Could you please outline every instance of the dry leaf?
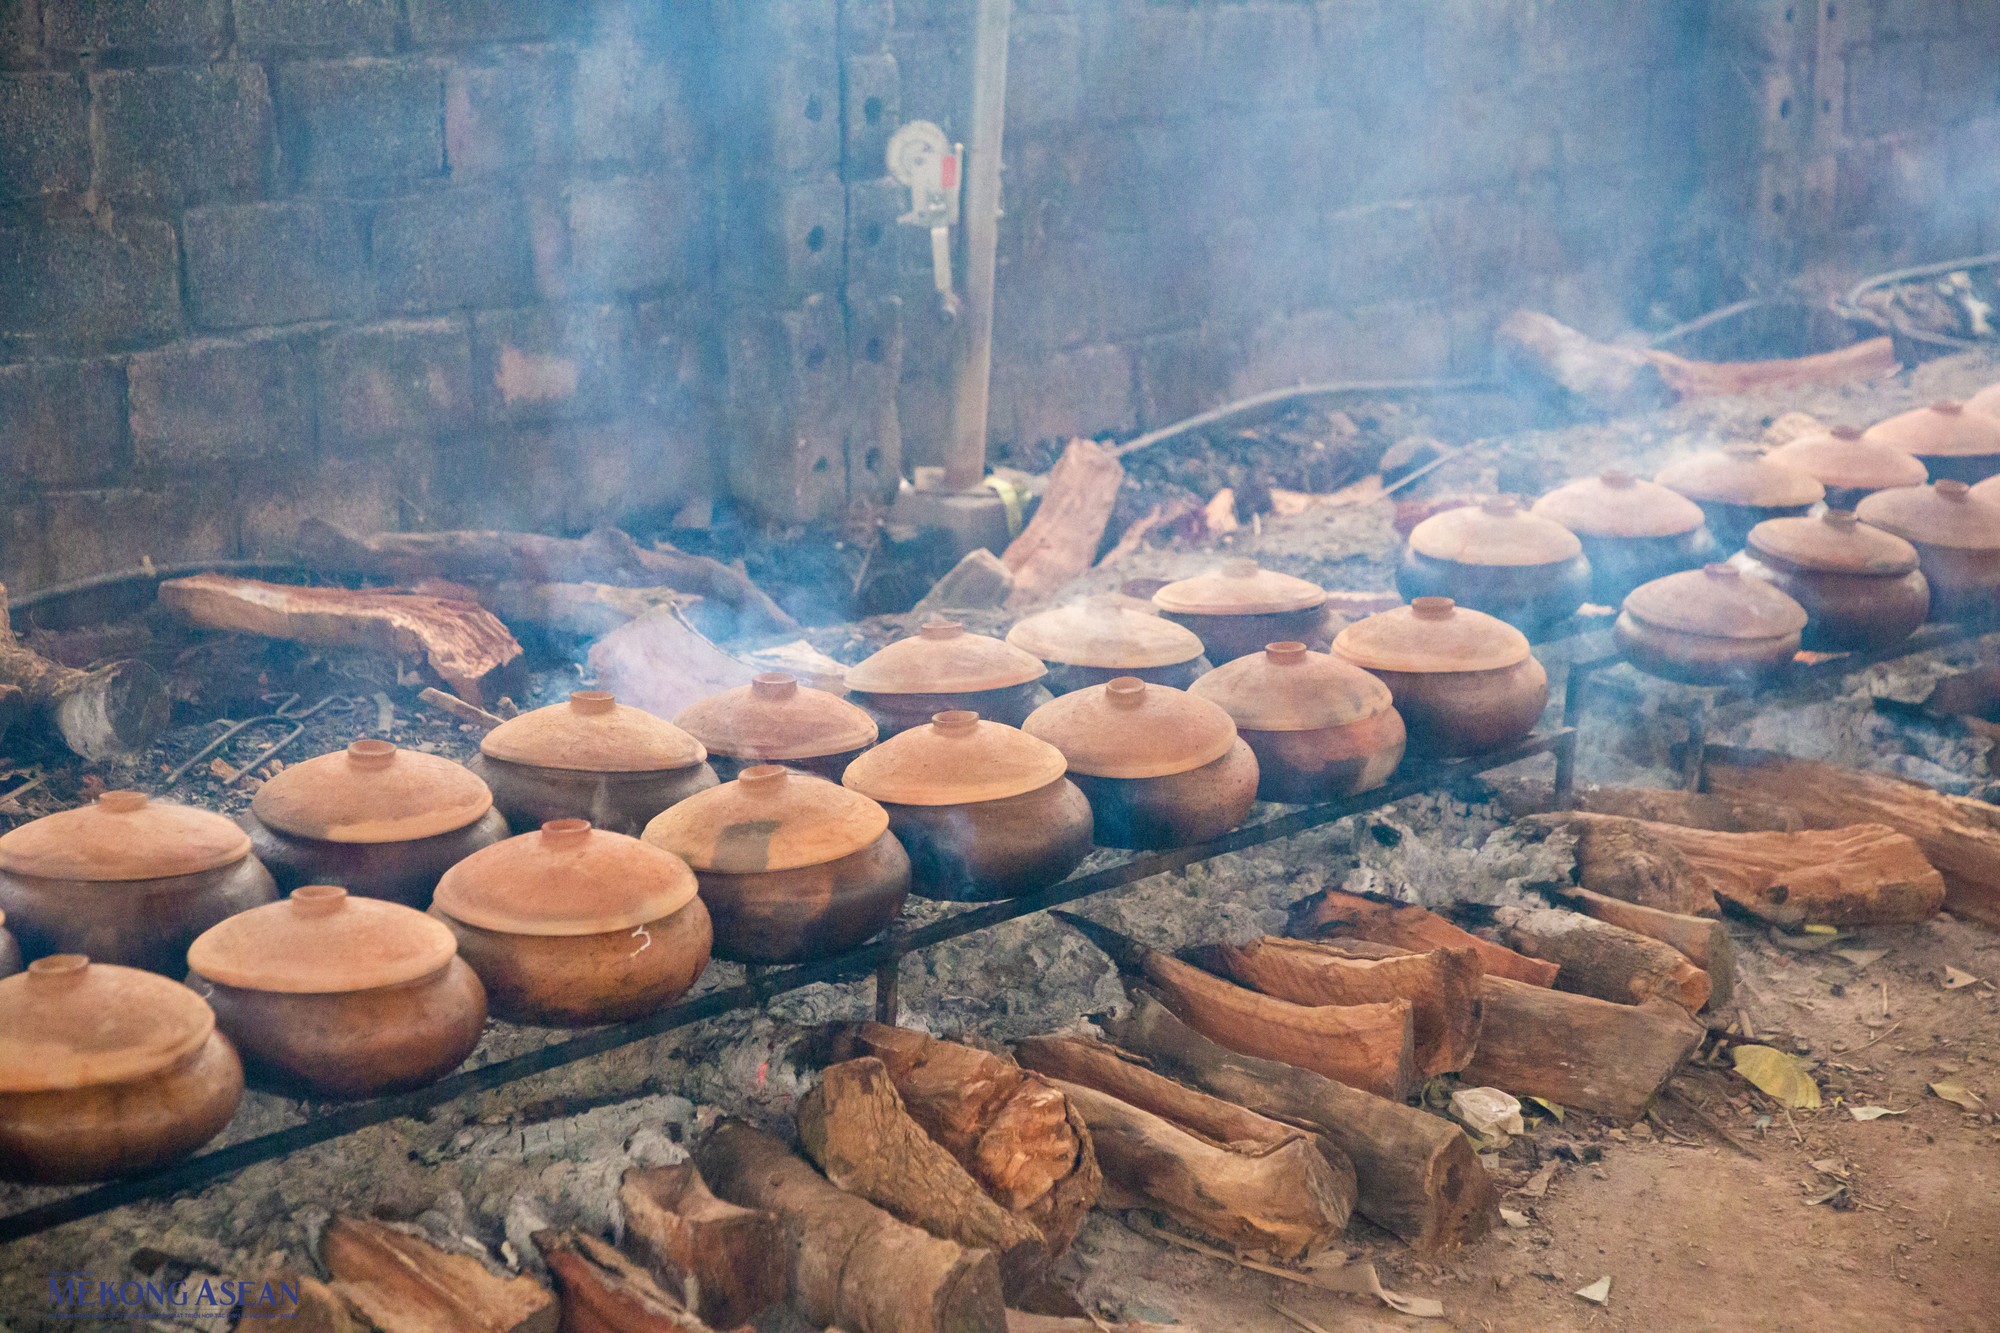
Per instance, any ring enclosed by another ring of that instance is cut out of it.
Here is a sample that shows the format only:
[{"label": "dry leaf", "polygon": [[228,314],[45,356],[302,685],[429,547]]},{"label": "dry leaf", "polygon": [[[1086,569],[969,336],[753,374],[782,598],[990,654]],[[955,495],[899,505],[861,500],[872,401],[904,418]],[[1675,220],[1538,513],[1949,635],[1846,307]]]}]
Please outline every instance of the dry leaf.
[{"label": "dry leaf", "polygon": [[1887,1116],[1907,1114],[1907,1110],[1895,1110],[1880,1106],[1868,1105],[1866,1106],[1850,1106],[1846,1108],[1854,1120],[1863,1122],[1872,1121]]},{"label": "dry leaf", "polygon": [[1820,1092],[1804,1063],[1795,1057],[1767,1046],[1750,1044],[1731,1047],[1731,1055],[1736,1072],[1761,1091],[1789,1108],[1817,1110],[1821,1104]]},{"label": "dry leaf", "polygon": [[1504,1224],[1511,1229],[1527,1229],[1530,1225],[1530,1221],[1525,1213],[1505,1207],[1500,1207],[1499,1212]]},{"label": "dry leaf", "polygon": [[1955,967],[1947,965],[1944,969],[1944,974],[1942,984],[1945,989],[1953,990],[1976,984],[1980,979]]},{"label": "dry leaf", "polygon": [[236,778],[239,771],[218,757],[211,760],[209,767],[211,774],[218,779],[226,783]]},{"label": "dry leaf", "polygon": [[1885,949],[1836,949],[1835,954],[1857,968],[1864,968],[1886,956],[1889,951]]},{"label": "dry leaf", "polygon": [[1582,1299],[1601,1306],[1607,1305],[1613,1279],[1607,1275],[1573,1293]]},{"label": "dry leaf", "polygon": [[1983,1099],[1954,1079],[1929,1084],[1929,1088],[1938,1097],[1971,1112],[1980,1112],[1986,1109]]}]

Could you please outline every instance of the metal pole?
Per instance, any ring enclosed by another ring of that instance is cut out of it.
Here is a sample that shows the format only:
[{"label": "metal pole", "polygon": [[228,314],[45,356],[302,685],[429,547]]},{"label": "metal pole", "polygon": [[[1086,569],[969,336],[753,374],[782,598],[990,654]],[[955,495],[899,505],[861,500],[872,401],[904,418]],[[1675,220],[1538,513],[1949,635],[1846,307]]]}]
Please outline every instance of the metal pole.
[{"label": "metal pole", "polygon": [[967,150],[964,231],[966,250],[966,297],[961,314],[954,378],[952,427],[945,467],[947,489],[966,492],[979,486],[985,473],[995,278],[1011,0],[977,0],[970,139]]}]

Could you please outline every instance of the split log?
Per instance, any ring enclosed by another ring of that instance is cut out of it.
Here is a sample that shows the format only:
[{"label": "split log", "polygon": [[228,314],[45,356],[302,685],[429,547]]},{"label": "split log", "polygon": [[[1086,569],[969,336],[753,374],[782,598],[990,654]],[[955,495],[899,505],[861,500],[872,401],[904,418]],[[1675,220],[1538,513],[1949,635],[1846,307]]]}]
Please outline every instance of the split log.
[{"label": "split log", "polygon": [[1914,840],[1942,876],[1945,889],[1944,906],[1953,913],[2000,926],[2000,806],[1943,793],[1914,782],[1817,761],[1798,760],[1718,745],[1707,750],[1706,785],[1713,794],[1727,798],[1750,798],[1777,802],[1797,812],[1809,828],[1826,829],[1864,821],[1887,826]]},{"label": "split log", "polygon": [[1476,1047],[1480,1021],[1479,980],[1485,973],[1477,951],[1470,948],[1443,948],[1379,959],[1356,958],[1322,942],[1266,937],[1240,947],[1223,945],[1202,950],[1196,961],[1262,993],[1301,1005],[1353,1005],[1405,1000],[1411,1004],[1416,1067],[1422,1077],[1461,1069]]},{"label": "split log", "polygon": [[669,719],[703,698],[752,681],[755,669],[730,656],[681,619],[671,607],[651,611],[599,639],[588,651],[587,662],[601,688],[614,693],[622,702]]},{"label": "split log", "polygon": [[136,660],[114,662],[91,670],[68,667],[47,658],[20,643],[11,628],[5,584],[0,584],[0,737],[12,727],[33,718],[53,732],[75,754],[95,762],[142,749],[164,732],[170,722],[172,705],[167,686],[152,668]]},{"label": "split log", "polygon": [[650,1275],[606,1243],[584,1232],[545,1230],[534,1233],[532,1239],[554,1279],[561,1303],[560,1333],[712,1333],[711,1329],[656,1283]]},{"label": "split log", "polygon": [[794,1307],[819,1327],[838,1324],[854,1333],[1005,1333],[1005,1311],[997,1262],[991,1251],[965,1248],[902,1222],[868,1202],[837,1188],[773,1137],[739,1121],[724,1121],[700,1144],[695,1157],[705,1179],[722,1199],[775,1213],[782,1222]]},{"label": "split log", "polygon": [[1470,948],[1477,952],[1487,976],[1502,976],[1544,988],[1554,984],[1558,967],[1543,960],[1529,958],[1463,930],[1422,907],[1328,888],[1299,901],[1291,910],[1288,928],[1296,936],[1364,939],[1421,953],[1440,948]]},{"label": "split log", "polygon": [[316,646],[357,648],[397,657],[423,660],[458,696],[478,706],[494,701],[503,694],[520,693],[527,680],[522,648],[496,616],[474,603],[428,596],[328,587],[299,587],[206,573],[161,583],[157,592],[160,602],[185,620],[200,627],[281,639]]},{"label": "split log", "polygon": [[527,1276],[499,1277],[473,1256],[447,1252],[403,1227],[338,1215],[326,1228],[321,1241],[321,1263],[331,1276],[331,1287],[381,1333],[554,1333],[558,1326],[558,1305],[551,1291]]},{"label": "split log", "polygon": [[1262,1115],[1320,1133],[1352,1162],[1356,1178],[1355,1210],[1427,1255],[1447,1252],[1477,1241],[1498,1224],[1498,1194],[1468,1138],[1456,1125],[1418,1109],[1369,1094],[1295,1066],[1239,1054],[1204,1037],[1178,1019],[1151,992],[1135,988],[1128,1013],[1099,1020],[1109,1039],[1152,1062],[1163,1072]]},{"label": "split log", "polygon": [[740,571],[714,560],[665,547],[645,548],[620,529],[600,527],[579,540],[508,531],[452,531],[421,533],[384,533],[362,538],[316,518],[302,522],[296,543],[306,563],[313,568],[395,579],[406,583],[432,576],[467,581],[603,583],[642,588],[667,587],[713,599],[734,608],[750,628],[797,629],[797,623]]},{"label": "split log", "polygon": [[967,1246],[991,1250],[998,1258],[1003,1289],[1011,1300],[1033,1290],[1045,1277],[1049,1258],[1040,1229],[991,1200],[952,1154],[928,1136],[906,1110],[882,1062],[871,1056],[828,1065],[818,1084],[798,1103],[797,1122],[802,1147],[832,1183],[937,1236]]},{"label": "split log", "polygon": [[627,1170],[618,1196],[624,1218],[623,1243],[630,1255],[677,1288],[683,1304],[712,1326],[728,1329],[748,1322],[763,1311],[786,1301],[789,1291],[789,1270],[783,1255],[783,1234],[777,1218],[769,1212],[739,1206],[714,1197],[691,1162],[644,1170]]},{"label": "split log", "polygon": [[1124,476],[1124,468],[1112,454],[1091,439],[1073,438],[1049,474],[1037,512],[1000,558],[1014,576],[1010,605],[1039,601],[1089,570],[1095,561]]},{"label": "split log", "polygon": [[1795,832],[1806,826],[1795,811],[1759,798],[1739,798],[1669,789],[1599,787],[1579,794],[1576,808],[1583,812],[1617,816],[1729,832]]},{"label": "split log", "polygon": [[367,1326],[349,1303],[324,1283],[292,1268],[273,1272],[265,1281],[282,1292],[297,1292],[296,1301],[281,1296],[274,1303],[246,1305],[243,1319],[282,1319],[287,1333],[367,1333]]},{"label": "split log", "polygon": [[1708,975],[1710,983],[1709,1010],[1723,1012],[1733,996],[1735,973],[1735,949],[1725,924],[1718,918],[1681,915],[1612,898],[1585,889],[1564,886],[1550,892],[1567,907],[1594,918],[1669,944]]},{"label": "split log", "polygon": [[1546,908],[1499,907],[1491,910],[1490,919],[1502,943],[1526,955],[1558,964],[1557,989],[1623,1004],[1638,1004],[1655,998],[1676,1003],[1693,1015],[1708,1004],[1712,988],[1708,975],[1676,949],[1649,936],[1575,912]]},{"label": "split log", "polygon": [[1414,1045],[1413,1005],[1406,999],[1359,1005],[1303,1005],[1245,988],[1072,913],[1058,911],[1053,914],[1076,928],[1107,954],[1125,975],[1149,981],[1182,1019],[1199,1032],[1236,1050],[1305,1068],[1363,1090],[1400,1102],[1418,1083]]},{"label": "split log", "polygon": [[1082,1118],[1055,1087],[1001,1056],[906,1029],[873,1023],[831,1025],[820,1033],[824,1060],[842,1060],[868,1056],[880,1059],[911,1117],[967,1170],[993,1200],[1041,1230],[1051,1259],[1065,1252],[1097,1199],[1102,1177]]},{"label": "split log", "polygon": [[1640,1118],[1651,1099],[1700,1043],[1707,1031],[1677,1004],[1656,999],[1639,1005],[1621,1004],[1490,976],[1483,981],[1484,1019],[1478,1052],[1461,1074],[1462,1084],[1491,1086],[1628,1121]]},{"label": "split log", "polygon": [[1519,822],[1530,829],[1561,831],[1574,839],[1578,882],[1584,887],[1609,897],[1684,915],[1715,915],[1719,910],[1713,884],[1688,859],[1671,838],[1655,831],[1651,824],[1635,819],[1573,811],[1532,816]]}]

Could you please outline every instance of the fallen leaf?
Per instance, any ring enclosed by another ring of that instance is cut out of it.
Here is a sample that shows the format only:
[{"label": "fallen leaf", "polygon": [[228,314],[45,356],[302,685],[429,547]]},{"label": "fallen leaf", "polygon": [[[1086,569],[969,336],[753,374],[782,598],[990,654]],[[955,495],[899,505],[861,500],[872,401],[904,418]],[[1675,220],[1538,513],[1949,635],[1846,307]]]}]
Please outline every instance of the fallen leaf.
[{"label": "fallen leaf", "polygon": [[1575,1295],[1587,1301],[1601,1306],[1607,1305],[1613,1279],[1607,1275],[1588,1285],[1575,1291]]},{"label": "fallen leaf", "polygon": [[209,768],[212,775],[226,783],[237,777],[239,771],[219,757],[212,760]]},{"label": "fallen leaf", "polygon": [[1889,949],[1837,949],[1833,953],[1858,969],[1865,968],[1887,956]]},{"label": "fallen leaf", "polygon": [[1953,1079],[1929,1084],[1930,1090],[1938,1097],[1971,1112],[1980,1112],[1986,1109],[1983,1099],[1960,1083]]},{"label": "fallen leaf", "polygon": [[1953,990],[1976,984],[1980,978],[1948,965],[1944,968],[1943,987],[1948,990]]},{"label": "fallen leaf", "polygon": [[1525,1213],[1504,1207],[1499,1208],[1500,1215],[1505,1225],[1512,1229],[1527,1229],[1530,1225],[1530,1221]]},{"label": "fallen leaf", "polygon": [[1793,1056],[1767,1046],[1750,1044],[1731,1047],[1731,1055],[1736,1072],[1761,1091],[1788,1107],[1800,1109],[1819,1109],[1821,1102],[1819,1090],[1804,1063]]},{"label": "fallen leaf", "polygon": [[1864,1106],[1847,1106],[1848,1113],[1857,1121],[1872,1121],[1887,1116],[1907,1114],[1907,1110],[1895,1110],[1881,1106],[1868,1105]]}]

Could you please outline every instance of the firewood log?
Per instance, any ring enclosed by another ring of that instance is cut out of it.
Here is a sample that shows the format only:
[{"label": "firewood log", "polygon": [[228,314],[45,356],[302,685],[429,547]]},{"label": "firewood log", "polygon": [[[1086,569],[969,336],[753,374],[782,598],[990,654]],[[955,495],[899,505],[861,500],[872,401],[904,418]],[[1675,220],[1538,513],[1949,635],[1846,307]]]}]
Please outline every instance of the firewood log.
[{"label": "firewood log", "polygon": [[1476,1241],[1498,1224],[1498,1194],[1469,1140],[1456,1125],[1418,1109],[1369,1094],[1295,1066],[1239,1054],[1205,1038],[1176,1018],[1160,1000],[1144,988],[1134,988],[1129,1012],[1099,1020],[1109,1039],[1154,1063],[1162,1072],[1265,1116],[1321,1133],[1350,1159],[1356,1172],[1356,1210],[1425,1254],[1445,1253]]},{"label": "firewood log", "polygon": [[499,1277],[473,1256],[447,1252],[411,1231],[372,1221],[338,1215],[326,1228],[321,1241],[321,1262],[332,1278],[331,1287],[381,1333],[554,1333],[558,1326],[558,1305],[552,1292],[527,1276]]},{"label": "firewood log", "polygon": [[1657,999],[1639,1005],[1621,1004],[1489,976],[1483,980],[1484,1018],[1478,1051],[1459,1077],[1466,1085],[1487,1085],[1628,1121],[1637,1119],[1658,1090],[1699,1044],[1706,1032],[1680,1005]]},{"label": "firewood log", "polygon": [[1708,749],[1707,788],[1718,797],[1774,801],[1797,812],[1809,828],[1830,829],[1860,822],[1883,824],[1915,840],[1930,863],[1942,874],[1945,890],[1944,906],[1953,913],[2000,926],[2000,806],[1938,792],[1918,783],[1823,762],[1801,760],[1720,746]]},{"label": "firewood log", "polygon": [[1528,817],[1519,823],[1530,830],[1559,830],[1575,839],[1578,882],[1584,887],[1609,897],[1684,915],[1713,915],[1719,912],[1713,884],[1688,859],[1672,839],[1641,820],[1580,812],[1561,812]]},{"label": "firewood log", "polygon": [[58,664],[20,643],[11,628],[5,584],[0,584],[0,736],[32,719],[49,729],[76,755],[96,761],[142,749],[164,732],[171,718],[171,701],[166,685],[152,668],[139,661],[119,661],[87,671]]},{"label": "firewood log", "polygon": [[993,1251],[999,1260],[1003,1290],[1012,1299],[1031,1291],[1045,1278],[1048,1256],[1040,1229],[996,1203],[947,1150],[930,1138],[905,1109],[883,1063],[871,1056],[829,1065],[817,1085],[798,1103],[797,1118],[800,1140],[807,1154],[832,1183],[941,1238]]},{"label": "firewood log", "polygon": [[1626,817],[1728,832],[1794,832],[1806,827],[1797,812],[1770,801],[1754,797],[1739,798],[1669,789],[1600,787],[1578,793],[1576,808],[1582,812]]},{"label": "firewood log", "polygon": [[965,1168],[993,1200],[1039,1228],[1052,1258],[1066,1251],[1097,1198],[1102,1179],[1083,1120],[1054,1086],[996,1054],[906,1029],[872,1023],[831,1025],[820,1034],[824,1060],[843,1060],[867,1055],[881,1060],[912,1118]]},{"label": "firewood log", "polygon": [[711,1329],[656,1283],[650,1275],[606,1243],[584,1232],[545,1230],[534,1233],[532,1239],[554,1279],[561,1303],[560,1333],[712,1333]]},{"label": "firewood log", "polygon": [[1581,888],[1565,886],[1548,891],[1566,906],[1594,918],[1667,943],[1708,974],[1710,984],[1709,1009],[1718,1013],[1726,1009],[1734,993],[1735,951],[1726,926],[1719,918],[1681,915],[1612,898]]},{"label": "firewood log", "polygon": [[1529,958],[1463,930],[1421,907],[1327,888],[1294,904],[1287,927],[1292,934],[1304,937],[1365,939],[1422,953],[1437,948],[1471,948],[1479,954],[1486,975],[1506,977],[1532,985],[1547,987],[1553,985],[1558,969],[1547,961]]},{"label": "firewood log", "polygon": [[1301,1005],[1245,988],[1075,914],[1058,911],[1053,914],[1079,930],[1108,955],[1125,975],[1150,981],[1180,1017],[1202,1034],[1245,1053],[1292,1064],[1394,1100],[1403,1100],[1417,1084],[1412,1004],[1406,1000],[1354,1005]]},{"label": "firewood log", "polygon": [[367,1333],[368,1327],[347,1301],[326,1284],[295,1269],[284,1269],[269,1274],[268,1282],[283,1289],[288,1288],[298,1293],[296,1303],[280,1297],[275,1309],[261,1305],[245,1312],[244,1319],[261,1318],[283,1319],[287,1333]]},{"label": "firewood log", "polygon": [[625,1172],[618,1195],[624,1219],[623,1242],[626,1252],[675,1288],[683,1303],[711,1325],[725,1329],[744,1324],[766,1309],[784,1302],[789,1292],[789,1269],[784,1257],[782,1228],[774,1214],[725,1202],[711,1193],[693,1162]]},{"label": "firewood log", "polygon": [[965,1248],[902,1222],[865,1200],[838,1189],[778,1140],[741,1121],[722,1121],[698,1147],[695,1161],[720,1198],[777,1214],[783,1225],[794,1305],[800,1314],[822,1327],[837,1323],[855,1333],[1004,1333],[1005,1313],[997,1261],[991,1251]]},{"label": "firewood log", "polygon": [[1200,951],[1195,961],[1255,990],[1300,1005],[1353,1005],[1405,1000],[1411,1003],[1415,1061],[1418,1074],[1425,1077],[1462,1068],[1476,1045],[1480,1023],[1479,980],[1485,973],[1478,953],[1470,948],[1442,948],[1381,959],[1353,958],[1322,942],[1265,937],[1243,946],[1213,946]]},{"label": "firewood log", "polygon": [[1693,1015],[1707,1005],[1712,990],[1708,975],[1676,949],[1646,935],[1575,912],[1546,908],[1498,907],[1487,913],[1499,940],[1522,954],[1558,964],[1557,989],[1624,1004],[1638,1004],[1654,998],[1672,1001]]},{"label": "firewood log", "polygon": [[1091,439],[1072,439],[1050,473],[1037,512],[1001,557],[1013,576],[1012,605],[1033,602],[1049,595],[1092,568],[1123,479],[1124,469],[1115,456]]}]

